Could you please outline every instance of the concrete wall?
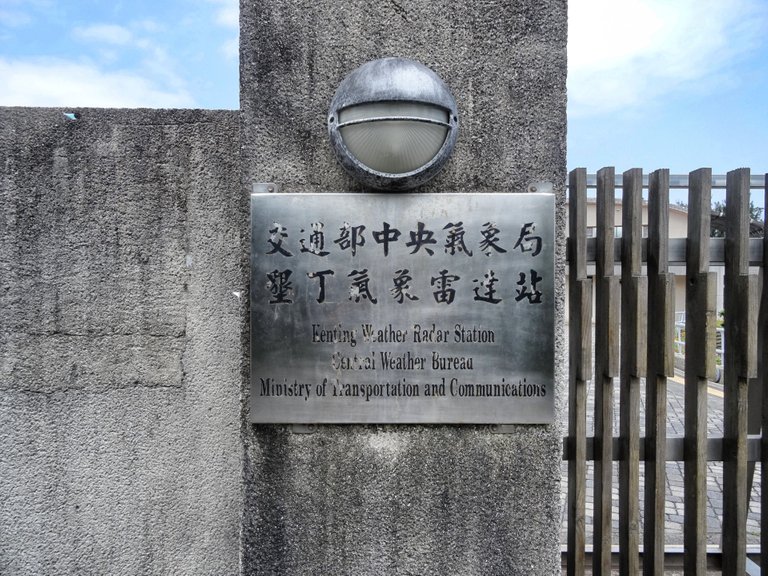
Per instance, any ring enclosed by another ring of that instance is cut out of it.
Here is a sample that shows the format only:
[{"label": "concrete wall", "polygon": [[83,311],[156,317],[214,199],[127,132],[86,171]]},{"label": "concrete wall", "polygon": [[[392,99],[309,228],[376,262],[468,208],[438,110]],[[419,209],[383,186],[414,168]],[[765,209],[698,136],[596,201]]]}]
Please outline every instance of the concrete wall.
[{"label": "concrete wall", "polygon": [[[241,5],[242,112],[82,110],[80,120],[67,120],[61,110],[0,108],[0,538],[0,574],[457,574],[468,575],[559,574],[561,417],[552,426],[520,426],[503,436],[481,426],[327,426],[310,435],[293,434],[286,426],[247,426],[241,396],[247,389],[247,322],[248,192],[253,181],[274,181],[290,192],[360,190],[335,163],[327,143],[325,115],[334,90],[346,73],[367,60],[392,54],[415,58],[436,70],[451,87],[460,107],[461,129],[453,159],[426,191],[521,191],[531,180],[555,181],[562,208],[565,176],[566,1],[334,2],[328,0],[248,1]],[[557,412],[564,415],[567,366],[562,330],[557,332]],[[558,322],[563,322],[563,289],[560,281],[556,307]],[[564,278],[562,242],[556,268]],[[562,211],[558,212],[558,235],[563,238]]]},{"label": "concrete wall", "polygon": [[0,574],[237,574],[239,567],[239,519],[241,507],[241,388],[244,372],[242,336],[247,299],[232,294],[245,288],[247,201],[239,192],[239,125],[237,112],[121,110],[80,110],[80,120],[68,121],[59,109],[1,108],[0,113],[0,459]]},{"label": "concrete wall", "polygon": [[[328,145],[325,118],[334,90],[346,74],[369,59],[388,56],[413,57],[435,70],[451,87],[461,112],[461,127],[454,155],[444,171],[421,191],[518,192],[531,181],[548,180],[557,184],[559,208],[564,202],[566,110],[566,0],[418,1],[242,0],[241,5],[241,103],[243,147],[243,191],[247,194],[253,182],[276,182],[287,192],[354,191],[362,189],[339,168]],[[481,426],[327,426],[310,435],[293,434],[281,426],[247,426],[246,433],[243,569],[245,574],[425,575],[560,574],[559,550],[561,423],[548,426],[518,426],[511,435],[498,435]],[[559,414],[564,414],[567,372],[563,330],[558,330],[556,371]],[[560,282],[556,309],[559,326],[563,325],[563,290]],[[562,241],[556,261],[560,279],[564,277]],[[558,238],[563,239],[562,210],[558,215]]]}]

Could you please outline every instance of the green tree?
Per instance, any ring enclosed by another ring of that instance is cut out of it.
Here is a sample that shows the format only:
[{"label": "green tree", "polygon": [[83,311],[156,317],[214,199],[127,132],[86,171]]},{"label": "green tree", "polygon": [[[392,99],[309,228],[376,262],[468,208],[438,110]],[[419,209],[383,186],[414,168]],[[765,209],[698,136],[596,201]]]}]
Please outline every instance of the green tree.
[{"label": "green tree", "polygon": [[[715,201],[712,206],[711,237],[724,237],[725,233],[725,202],[719,201]],[[751,223],[762,223],[763,208],[756,206],[752,200],[750,200],[749,212]],[[762,227],[758,226],[759,231],[753,234],[755,226],[752,226],[750,231],[752,235],[762,236]]]},{"label": "green tree", "polygon": [[[724,237],[725,233],[725,202],[719,201],[715,201],[712,205],[712,212],[710,230],[710,237]],[[750,227],[750,235],[756,237],[762,237],[763,233],[763,208],[756,206],[752,200],[750,200],[749,212],[752,225]],[[688,204],[681,200],[677,200],[674,204],[687,210]]]}]

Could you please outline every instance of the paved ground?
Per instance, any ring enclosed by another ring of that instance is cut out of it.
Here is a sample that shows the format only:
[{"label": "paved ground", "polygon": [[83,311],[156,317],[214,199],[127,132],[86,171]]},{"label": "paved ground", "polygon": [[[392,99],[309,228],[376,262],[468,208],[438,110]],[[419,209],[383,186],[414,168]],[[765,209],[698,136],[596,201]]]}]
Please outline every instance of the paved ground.
[{"label": "paved ground", "polygon": [[[665,530],[667,545],[678,546],[683,545],[683,526],[684,516],[683,507],[684,479],[682,462],[668,462],[667,467],[667,497]],[[720,545],[723,510],[722,485],[723,481],[723,463],[710,463],[708,467],[708,510],[707,521],[708,545]],[[684,435],[684,386],[682,376],[669,381],[668,390],[668,435]],[[708,409],[708,436],[713,437],[722,436],[723,416],[722,386],[710,383]],[[760,466],[756,468],[751,496],[747,540],[748,545],[759,544],[760,528]],[[592,541],[592,520],[591,513],[593,509],[592,465],[588,462],[587,473],[587,505],[586,534],[588,546]],[[613,544],[618,544],[618,466],[614,464],[613,496]],[[587,435],[593,435],[594,394],[591,381],[589,385]],[[562,495],[563,506],[562,510],[561,543],[565,547],[567,523],[566,502],[567,484],[564,480]],[[644,393],[641,393],[641,436],[644,420]],[[618,403],[614,415],[614,434],[618,436]],[[642,499],[643,489],[643,466],[641,462],[641,477],[640,494]],[[567,462],[562,464],[563,478],[567,478]],[[618,378],[615,382],[615,399],[619,399]],[[644,381],[640,387],[644,392]]]}]

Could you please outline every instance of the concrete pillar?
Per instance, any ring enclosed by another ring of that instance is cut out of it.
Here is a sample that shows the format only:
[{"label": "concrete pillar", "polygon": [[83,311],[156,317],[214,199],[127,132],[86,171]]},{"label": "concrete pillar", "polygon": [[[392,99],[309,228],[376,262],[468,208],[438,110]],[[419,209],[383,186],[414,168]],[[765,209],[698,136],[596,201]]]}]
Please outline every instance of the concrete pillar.
[{"label": "concrete pillar", "polygon": [[[242,193],[247,195],[253,182],[276,182],[286,192],[358,191],[362,189],[336,164],[327,141],[325,118],[334,90],[347,73],[368,60],[388,56],[412,57],[436,71],[452,89],[461,113],[461,129],[454,154],[444,171],[421,190],[432,192],[522,192],[531,181],[550,180],[558,193],[558,278],[564,278],[563,187],[566,177],[566,0],[422,1],[242,0],[241,5],[241,75]],[[293,434],[288,427],[244,424],[245,486],[242,540],[243,574],[404,574],[520,575],[560,574],[560,474],[562,417],[554,425],[515,426],[510,434],[495,434],[484,426],[323,426],[316,434]],[[556,330],[557,414],[565,414],[567,364],[563,329]],[[557,326],[563,326],[564,297],[561,279],[557,284]]]}]

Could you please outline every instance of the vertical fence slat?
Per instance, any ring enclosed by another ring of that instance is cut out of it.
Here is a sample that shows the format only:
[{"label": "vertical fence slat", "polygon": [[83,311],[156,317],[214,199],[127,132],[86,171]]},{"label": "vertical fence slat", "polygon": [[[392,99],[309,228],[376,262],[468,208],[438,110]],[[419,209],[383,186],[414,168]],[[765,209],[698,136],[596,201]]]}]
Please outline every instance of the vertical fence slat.
[{"label": "vertical fence slat", "polygon": [[645,307],[647,294],[647,278],[641,276],[642,211],[642,170],[632,169],[623,173],[622,228],[622,283],[621,348],[620,420],[621,444],[623,456],[619,466],[619,522],[620,574],[637,574],[639,567],[639,413],[640,379],[645,373],[646,341]]},{"label": "vertical fence slat", "polygon": [[570,451],[568,465],[568,538],[567,566],[569,575],[583,575],[585,571],[585,523],[586,467],[586,383],[590,376],[591,362],[591,281],[587,279],[586,250],[586,170],[582,168],[571,171],[569,178],[569,293],[570,318],[569,322],[570,374],[569,397],[569,439]]},{"label": "vertical fence slat", "polygon": [[645,421],[646,436],[643,570],[645,575],[664,574],[664,539],[666,463],[667,376],[674,376],[674,367],[670,360],[670,354],[673,349],[673,335],[669,332],[674,323],[674,277],[668,273],[669,199],[669,170],[657,170],[649,176],[648,230],[649,248],[647,258],[648,280],[648,334]]},{"label": "vertical fence slat", "polygon": [[687,251],[685,365],[685,421],[684,544],[685,552],[684,565],[686,574],[705,574],[706,567],[707,447],[707,387],[708,377],[714,377],[716,304],[715,280],[714,273],[709,273],[710,258],[709,249],[711,210],[711,169],[703,168],[689,174],[688,247]]},{"label": "vertical fence slat", "polygon": [[[674,276],[668,273],[668,170],[655,171],[649,178],[649,209],[648,278],[642,277],[642,170],[636,169],[624,172],[621,256],[621,289],[613,269],[614,169],[603,168],[597,177],[596,326],[595,454],[594,574],[610,574],[611,519],[613,384],[620,358],[619,521],[620,574],[636,574],[639,568],[640,379],[648,373],[646,385],[646,464],[644,573],[663,574],[666,428],[666,377],[673,376]],[[761,412],[762,430],[768,429],[768,239],[768,210],[765,215],[761,269],[762,289],[758,296],[758,278],[749,274],[749,169],[728,172],[725,226],[725,293],[723,551],[723,574],[746,573],[746,528],[749,494],[747,445],[750,378],[763,388]],[[710,271],[710,212],[712,177],[710,168],[690,173],[686,268],[685,449],[685,572],[698,574],[706,572],[707,383],[715,376],[716,275]],[[570,263],[571,347],[570,411],[568,451],[569,483],[568,574],[585,573],[586,384],[590,377],[592,284],[586,276],[586,171],[582,169],[570,173],[571,200],[569,254]],[[761,564],[768,567],[768,498],[762,498]],[[768,434],[761,439],[762,494],[768,494]],[[768,173],[764,181],[765,202],[768,207]],[[621,355],[618,348],[619,315],[621,322]]]},{"label": "vertical fence slat", "polygon": [[725,283],[725,387],[724,410],[723,571],[727,574],[744,574],[746,569],[747,476],[747,403],[749,378],[755,376],[756,343],[749,340],[756,335],[749,327],[756,319],[754,279],[749,276],[748,261],[749,213],[749,190],[750,174],[748,168],[728,172],[726,188]]},{"label": "vertical fence slat", "polygon": [[761,457],[761,567],[768,567],[768,432],[768,379],[768,174],[764,176],[764,200],[762,282],[762,291],[759,318],[758,347],[760,354],[758,370],[758,378],[762,387],[762,422]]},{"label": "vertical fence slat", "polygon": [[595,276],[595,406],[594,411],[595,433],[593,545],[593,572],[595,576],[611,574],[613,459],[612,449],[613,437],[614,389],[613,379],[619,375],[618,365],[619,353],[619,278],[614,275],[615,171],[612,167],[600,169],[597,175],[596,235],[597,241]]}]

